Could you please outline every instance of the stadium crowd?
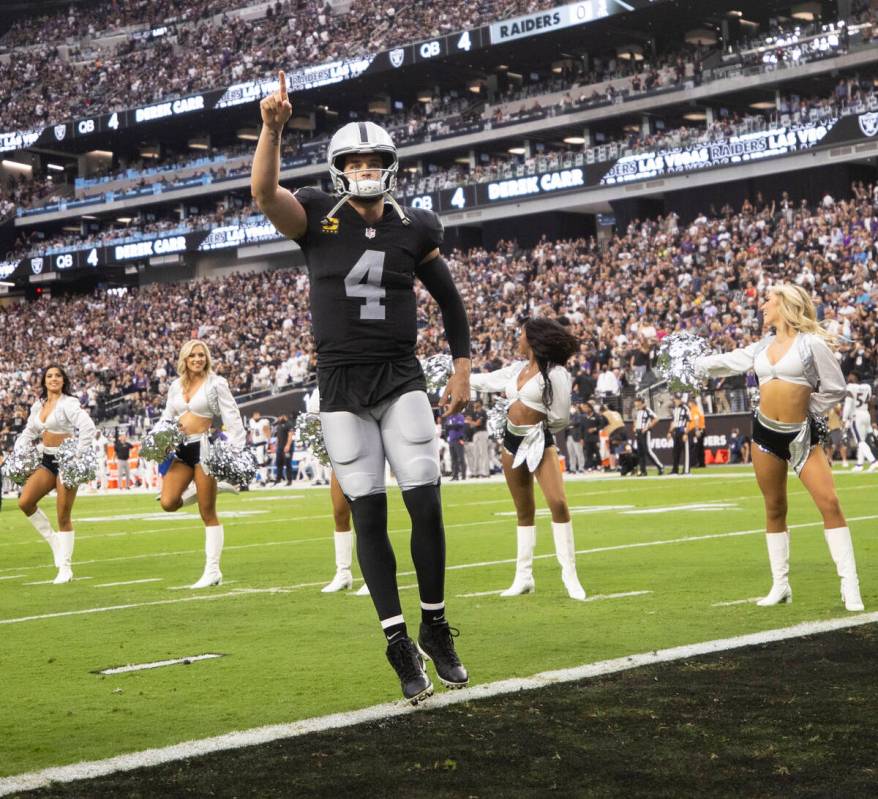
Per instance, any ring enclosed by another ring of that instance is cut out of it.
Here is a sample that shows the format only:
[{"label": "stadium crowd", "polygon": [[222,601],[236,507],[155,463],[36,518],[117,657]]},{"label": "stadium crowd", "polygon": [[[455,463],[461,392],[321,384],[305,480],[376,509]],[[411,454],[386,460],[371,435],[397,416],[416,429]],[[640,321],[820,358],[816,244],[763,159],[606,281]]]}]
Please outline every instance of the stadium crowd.
[{"label": "stadium crowd", "polygon": [[[543,241],[529,249],[505,241],[492,250],[453,251],[448,258],[472,321],[475,370],[488,369],[514,358],[521,321],[532,313],[566,317],[582,345],[573,361],[574,402],[595,398],[619,408],[620,393],[652,383],[658,343],[670,331],[687,328],[705,336],[725,350],[759,337],[758,301],[761,289],[777,280],[794,281],[814,291],[826,327],[842,336],[839,352],[842,368],[871,383],[878,377],[878,325],[874,312],[878,299],[878,185],[855,184],[848,199],[825,197],[814,207],[784,195],[771,203],[759,196],[735,210],[727,206],[682,224],[675,215],[634,222],[601,247],[594,239]],[[136,433],[160,410],[161,394],[175,373],[174,359],[181,343],[192,336],[206,338],[236,395],[306,383],[313,375],[306,274],[292,269],[128,290],[120,296],[102,291],[90,296],[63,297],[0,308],[0,321],[7,343],[0,365],[0,416],[4,432],[15,431],[24,421],[40,367],[58,357],[71,367],[76,389],[98,419],[118,416]],[[420,289],[420,348],[423,356],[445,351],[444,331],[436,307]],[[730,410],[718,400],[716,410]]]},{"label": "stadium crowd", "polygon": [[[289,68],[371,53],[399,44],[554,5],[550,0],[485,0],[474,4],[451,0],[427,4],[405,0],[383,10],[354,5],[344,14],[329,13],[324,3],[313,0],[282,0],[269,7],[267,16],[257,20],[237,19],[233,24],[225,17],[217,24],[202,14],[225,10],[239,4],[219,1],[198,3],[167,35],[157,39],[132,36],[110,50],[73,47],[65,60],[56,47],[59,36],[67,36],[65,25],[79,26],[79,19],[60,15],[54,27],[50,20],[24,22],[7,34],[12,43],[30,42],[26,58],[11,58],[0,66],[0,130],[24,130],[78,116],[128,108],[272,74],[280,63]],[[590,58],[587,66],[571,61],[559,75],[531,73],[522,84],[514,84],[485,113],[496,124],[608,102],[622,102],[645,92],[702,81],[702,62],[719,52],[716,46],[700,47],[675,43],[666,51],[649,54],[649,60],[617,57],[615,53]],[[563,89],[565,95],[547,106],[537,101],[512,109],[508,103]],[[403,129],[415,140],[430,130],[413,114]],[[872,12],[867,3],[856,3],[849,22],[872,21]],[[130,11],[141,10],[150,19],[151,12],[140,6],[167,6],[132,2],[121,4]],[[785,32],[773,28],[765,32],[766,41]],[[112,20],[116,12],[111,8],[103,16]],[[801,36],[808,33],[807,27],[797,27]],[[810,57],[830,54],[817,52]]]},{"label": "stadium crowd", "polygon": [[117,110],[273,75],[280,64],[290,70],[302,66],[355,57],[429,37],[552,6],[551,0],[481,0],[475,3],[452,0],[424,3],[413,0],[399,0],[392,6],[377,8],[368,4],[353,4],[345,14],[331,14],[323,0],[280,0],[269,7],[269,15],[257,20],[223,18],[217,25],[207,18],[199,23],[182,23],[158,40],[131,36],[111,50],[75,47],[66,60],[60,57],[55,37],[51,35],[28,50],[25,58],[12,58],[0,65],[0,130],[23,130],[82,115]]},{"label": "stadium crowd", "polygon": [[[878,95],[871,75],[841,76],[830,94],[809,96],[780,94],[775,108],[740,112],[720,107],[713,119],[702,124],[691,122],[674,127],[653,123],[656,129],[644,134],[635,123],[616,135],[594,131],[594,147],[547,148],[528,156],[481,154],[472,168],[457,163],[447,168],[427,163],[425,171],[402,170],[399,180],[400,194],[406,197],[468,183],[478,183],[514,176],[516,167],[523,166],[525,174],[536,174],[556,169],[661,149],[684,147],[764,130],[774,125],[797,125],[878,109]],[[127,163],[124,170],[106,167],[103,174],[76,182],[75,199],[85,199],[105,194],[110,183],[116,200],[137,195],[158,182],[164,192],[203,179],[214,182],[250,174],[253,146],[248,142],[217,148],[207,155],[168,152],[163,158],[140,159]],[[420,103],[388,118],[372,116],[373,120],[390,130],[398,145],[403,146],[411,132],[422,134],[454,119],[465,122],[460,115],[462,99],[446,97],[426,105]],[[70,194],[45,176],[32,182],[16,179],[14,194],[0,188],[0,220],[10,213],[9,202],[19,207],[38,207],[57,201],[59,194]],[[323,163],[328,136],[309,139],[296,132],[285,143],[283,168],[301,164],[301,157],[307,153],[311,164]]]}]

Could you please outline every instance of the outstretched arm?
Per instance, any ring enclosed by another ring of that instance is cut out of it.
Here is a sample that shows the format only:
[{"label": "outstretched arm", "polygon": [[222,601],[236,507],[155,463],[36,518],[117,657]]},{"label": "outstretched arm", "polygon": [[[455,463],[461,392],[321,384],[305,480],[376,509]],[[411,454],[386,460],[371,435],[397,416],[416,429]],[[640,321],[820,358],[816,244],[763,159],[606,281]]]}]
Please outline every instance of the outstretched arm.
[{"label": "outstretched arm", "polygon": [[257,205],[279,232],[291,239],[301,238],[307,232],[307,216],[304,208],[290,191],[278,185],[280,166],[280,145],[283,128],[293,112],[287,93],[285,72],[279,71],[279,91],[261,101],[260,108],[263,123],[252,164],[251,179],[251,193]]},{"label": "outstretched arm", "polygon": [[469,324],[463,303],[446,263],[436,248],[428,254],[414,271],[440,307],[449,346],[453,360],[454,371],[439,402],[445,406],[446,415],[457,413],[465,407],[470,397],[470,383],[471,361]]}]

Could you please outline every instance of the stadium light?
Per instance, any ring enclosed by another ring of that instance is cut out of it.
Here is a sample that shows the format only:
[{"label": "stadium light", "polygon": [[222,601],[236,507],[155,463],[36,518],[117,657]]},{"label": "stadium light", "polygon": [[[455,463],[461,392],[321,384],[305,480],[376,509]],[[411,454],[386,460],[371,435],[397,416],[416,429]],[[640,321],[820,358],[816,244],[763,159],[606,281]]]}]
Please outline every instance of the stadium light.
[{"label": "stadium light", "polygon": [[508,154],[519,155],[524,155],[526,151],[524,147],[512,147],[508,149]]},{"label": "stadium light", "polygon": [[52,163],[48,163],[46,167],[50,170],[62,172],[64,171],[64,167],[61,165]]},{"label": "stadium light", "polygon": [[563,143],[574,145],[581,145],[585,143],[585,138],[580,136],[568,136],[563,139]]},{"label": "stadium light", "polygon": [[821,8],[819,2],[805,2],[793,6],[791,16],[796,19],[810,22],[819,17]]},{"label": "stadium light", "polygon": [[683,118],[690,121],[706,121],[706,115],[704,112],[694,111],[683,115]]},{"label": "stadium light", "polygon": [[113,155],[112,151],[101,150],[95,149],[97,150],[90,151],[85,154],[88,156],[94,156],[99,158],[108,159],[112,159]]},{"label": "stadium light", "polygon": [[32,173],[33,169],[31,165],[11,160],[4,159],[0,164],[6,169],[23,173]]},{"label": "stadium light", "polygon": [[257,130],[252,128],[243,128],[238,130],[236,135],[238,139],[249,141],[257,141],[259,137]]},{"label": "stadium light", "polygon": [[750,108],[761,110],[775,109],[775,103],[770,101],[758,101],[750,104]]},{"label": "stadium light", "polygon": [[465,156],[461,156],[454,159],[456,163],[465,165],[469,165],[470,161],[469,157]]},{"label": "stadium light", "polygon": [[126,224],[130,223],[132,221],[133,217],[118,217],[117,216],[116,221],[121,223]]},{"label": "stadium light", "polygon": [[416,98],[418,102],[425,103],[432,102],[433,97],[431,92],[427,90],[423,90],[418,93]]}]

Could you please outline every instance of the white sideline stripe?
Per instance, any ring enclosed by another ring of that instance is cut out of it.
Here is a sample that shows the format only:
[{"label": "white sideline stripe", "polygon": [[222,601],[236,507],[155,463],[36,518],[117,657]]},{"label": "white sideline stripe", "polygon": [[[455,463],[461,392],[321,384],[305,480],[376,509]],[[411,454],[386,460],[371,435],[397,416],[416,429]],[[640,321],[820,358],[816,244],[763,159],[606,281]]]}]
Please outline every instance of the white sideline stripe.
[{"label": "white sideline stripe", "polygon": [[[53,579],[22,583],[23,586],[45,585],[54,583],[54,577]],[[80,577],[76,576],[74,578],[74,582],[94,579],[90,576]]]},{"label": "white sideline stripe", "polygon": [[112,587],[130,585],[147,583],[158,582],[164,579],[160,577],[154,578],[146,578],[127,581],[114,582],[101,584],[96,584],[94,588],[108,587]]},{"label": "white sideline stripe", "polygon": [[97,672],[102,675],[114,675],[158,668],[174,665],[187,664],[204,660],[220,658],[221,654],[210,653],[200,655],[140,664],[135,664],[118,667],[108,668]]},{"label": "white sideline stripe", "polygon": [[0,580],[7,580],[18,579],[23,577],[26,575],[20,574],[16,575],[14,575],[4,576],[0,577]]},{"label": "white sideline stripe", "polygon": [[[196,520],[201,518],[198,513],[176,513],[172,519],[169,513],[162,511],[145,513],[129,514],[122,514],[106,516],[77,517],[77,522],[99,523],[121,521],[164,521],[183,520],[187,521]],[[227,518],[239,518],[270,513],[266,510],[247,510],[233,511],[223,510],[223,516]]]},{"label": "white sideline stripe", "polygon": [[762,597],[753,597],[751,598],[741,599],[737,600],[720,602],[711,604],[711,607],[722,607],[739,605],[743,604],[754,603]]},{"label": "white sideline stripe", "polygon": [[416,708],[407,703],[391,702],[355,710],[283,724],[270,725],[117,756],[101,760],[49,768],[0,779],[0,796],[49,786],[53,782],[67,783],[181,760],[217,752],[247,747],[391,718],[481,699],[598,677],[643,667],[859,626],[878,622],[878,611],[833,619],[800,623],[793,626],[625,656],[566,669],[543,672],[524,678],[512,678],[440,694]]},{"label": "white sideline stripe", "polygon": [[467,598],[488,596],[495,595],[501,595],[504,589],[499,589],[501,590],[496,590],[477,592],[460,594],[456,595],[456,598]]},{"label": "white sideline stripe", "polygon": [[740,508],[736,502],[722,501],[712,501],[701,503],[694,503],[672,506],[661,506],[623,511],[623,515],[641,515],[686,512],[690,511],[697,512],[730,510]]}]

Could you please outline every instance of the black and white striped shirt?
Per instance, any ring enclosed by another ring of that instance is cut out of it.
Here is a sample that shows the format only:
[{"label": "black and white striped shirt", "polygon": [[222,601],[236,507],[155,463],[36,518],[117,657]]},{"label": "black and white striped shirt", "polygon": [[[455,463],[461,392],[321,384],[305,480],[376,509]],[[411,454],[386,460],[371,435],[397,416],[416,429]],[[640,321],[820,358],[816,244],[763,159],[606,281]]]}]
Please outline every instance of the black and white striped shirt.
[{"label": "black and white striped shirt", "polygon": [[689,409],[685,404],[682,404],[673,408],[672,429],[676,431],[686,431],[691,415]]},{"label": "black and white striped shirt", "polygon": [[655,412],[650,408],[645,406],[644,408],[635,410],[634,423],[634,430],[637,432],[645,432],[656,416]]}]

